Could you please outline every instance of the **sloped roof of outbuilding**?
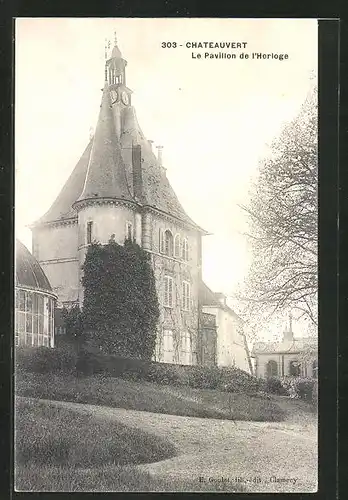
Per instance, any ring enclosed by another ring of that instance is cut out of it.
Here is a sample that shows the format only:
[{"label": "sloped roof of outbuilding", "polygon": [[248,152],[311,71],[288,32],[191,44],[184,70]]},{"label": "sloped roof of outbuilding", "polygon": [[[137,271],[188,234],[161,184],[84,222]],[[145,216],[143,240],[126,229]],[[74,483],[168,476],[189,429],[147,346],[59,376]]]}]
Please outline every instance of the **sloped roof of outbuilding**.
[{"label": "sloped roof of outbuilding", "polygon": [[257,342],[253,345],[252,352],[253,355],[260,354],[265,354],[296,353],[311,349],[316,350],[318,346],[316,339],[309,337],[304,337],[302,338],[294,338],[291,340],[284,340],[280,342]]},{"label": "sloped roof of outbuilding", "polygon": [[36,258],[31,254],[24,244],[20,241],[16,239],[16,245],[15,280],[16,286],[45,291],[54,294],[48,279]]},{"label": "sloped roof of outbuilding", "polygon": [[221,303],[218,298],[222,294],[214,293],[202,280],[199,289],[199,297],[200,303],[204,306],[211,306],[218,307],[228,312],[240,321],[244,321],[226,304]]}]

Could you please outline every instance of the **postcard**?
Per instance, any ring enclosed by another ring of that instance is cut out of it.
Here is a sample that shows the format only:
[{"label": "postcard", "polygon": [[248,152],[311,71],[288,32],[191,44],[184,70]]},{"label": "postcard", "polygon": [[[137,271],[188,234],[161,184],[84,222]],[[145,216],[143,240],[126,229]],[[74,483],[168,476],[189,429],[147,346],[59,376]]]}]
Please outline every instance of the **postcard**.
[{"label": "postcard", "polygon": [[16,228],[15,307],[15,491],[92,492],[130,491],[304,493],[317,491],[318,461],[317,423],[318,375],[318,20],[312,19],[120,18],[17,18],[15,24],[15,224]]}]

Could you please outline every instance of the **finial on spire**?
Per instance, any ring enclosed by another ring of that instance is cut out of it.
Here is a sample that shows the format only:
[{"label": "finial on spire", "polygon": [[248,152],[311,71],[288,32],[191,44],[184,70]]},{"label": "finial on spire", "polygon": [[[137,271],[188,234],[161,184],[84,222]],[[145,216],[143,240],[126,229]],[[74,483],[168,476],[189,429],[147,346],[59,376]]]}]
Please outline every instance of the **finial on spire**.
[{"label": "finial on spire", "polygon": [[114,32],[114,46],[118,45],[117,44],[117,38],[116,29]]},{"label": "finial on spire", "polygon": [[290,310],[289,317],[289,332],[292,333],[292,320],[293,318],[292,313]]},{"label": "finial on spire", "polygon": [[162,156],[162,154],[163,146],[159,145],[156,146],[156,147],[158,151],[158,163],[159,163],[161,167],[163,162]]}]

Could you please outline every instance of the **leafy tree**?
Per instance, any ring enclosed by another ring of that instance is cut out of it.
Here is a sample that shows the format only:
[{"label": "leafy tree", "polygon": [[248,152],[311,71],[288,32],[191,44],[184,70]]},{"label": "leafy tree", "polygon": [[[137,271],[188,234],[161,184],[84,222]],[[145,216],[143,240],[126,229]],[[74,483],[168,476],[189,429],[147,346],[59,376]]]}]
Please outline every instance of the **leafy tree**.
[{"label": "leafy tree", "polygon": [[124,245],[119,245],[111,239],[107,245],[102,245],[95,243],[89,246],[83,268],[84,274],[82,282],[84,287],[83,318],[84,331],[88,333],[91,342],[104,352],[116,354],[121,356],[151,359],[155,349],[157,324],[159,317],[159,309],[155,285],[155,280],[148,253],[133,241],[127,239]]},{"label": "leafy tree", "polygon": [[260,165],[258,179],[252,186],[249,204],[241,207],[248,214],[249,226],[248,238],[251,244],[252,263],[245,285],[244,296],[247,306],[245,310],[254,323],[262,318],[272,318],[290,309],[299,317],[306,317],[314,327],[317,323],[317,247],[318,243],[317,210],[318,163],[317,158],[317,89],[312,87],[297,117],[283,128],[279,138],[271,145],[272,155],[264,160]]}]

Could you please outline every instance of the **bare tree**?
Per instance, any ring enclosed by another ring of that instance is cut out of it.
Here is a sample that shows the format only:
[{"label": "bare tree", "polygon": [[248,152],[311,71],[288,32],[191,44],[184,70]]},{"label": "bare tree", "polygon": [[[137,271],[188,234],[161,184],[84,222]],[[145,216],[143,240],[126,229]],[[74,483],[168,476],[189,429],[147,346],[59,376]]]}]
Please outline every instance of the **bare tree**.
[{"label": "bare tree", "polygon": [[309,93],[297,117],[284,127],[279,137],[271,146],[271,155],[260,164],[258,179],[251,187],[249,204],[241,207],[248,214],[249,230],[248,235],[251,245],[252,264],[245,285],[243,296],[246,301],[248,317],[258,321],[262,318],[282,314],[290,309],[298,312],[297,317],[304,316],[309,319],[313,326],[317,324],[317,247],[318,243],[317,206],[318,163],[317,158],[317,90],[315,86]]}]

